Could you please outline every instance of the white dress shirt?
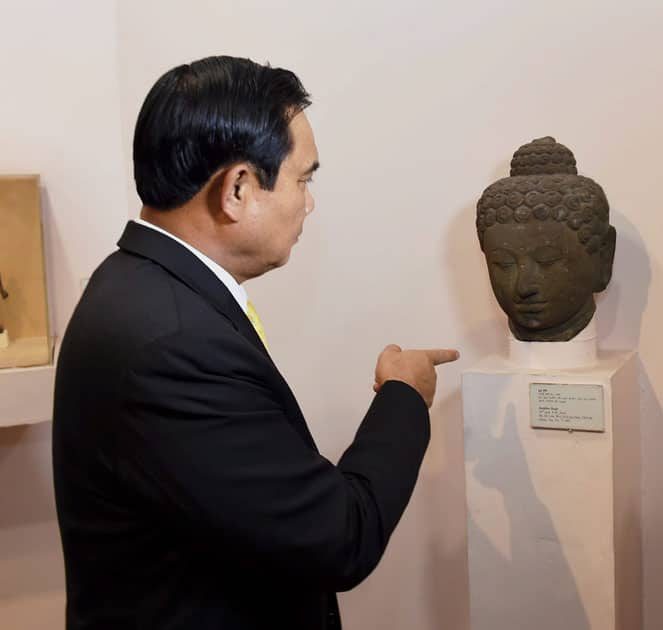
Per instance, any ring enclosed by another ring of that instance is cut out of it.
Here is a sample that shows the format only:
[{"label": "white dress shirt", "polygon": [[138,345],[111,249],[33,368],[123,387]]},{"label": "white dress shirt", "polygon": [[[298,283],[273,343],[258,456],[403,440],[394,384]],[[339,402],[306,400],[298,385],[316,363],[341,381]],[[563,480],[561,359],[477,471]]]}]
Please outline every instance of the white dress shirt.
[{"label": "white dress shirt", "polygon": [[138,218],[133,220],[139,224],[161,233],[169,237],[177,242],[194,254],[198,258],[214,273],[230,292],[244,312],[247,313],[248,306],[248,298],[246,292],[242,286],[236,282],[232,275],[204,254],[189,244],[165,230],[157,226],[142,219]]}]

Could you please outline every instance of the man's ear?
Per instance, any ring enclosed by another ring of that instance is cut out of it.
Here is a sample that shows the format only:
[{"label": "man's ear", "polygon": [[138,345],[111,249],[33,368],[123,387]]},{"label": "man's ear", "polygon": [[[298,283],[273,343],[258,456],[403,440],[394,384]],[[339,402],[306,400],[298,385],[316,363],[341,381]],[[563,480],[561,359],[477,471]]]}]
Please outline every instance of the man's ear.
[{"label": "man's ear", "polygon": [[600,266],[599,277],[597,285],[594,289],[594,292],[601,292],[606,288],[611,279],[616,243],[616,231],[614,227],[610,226],[608,231],[603,238],[599,251],[600,261]]},{"label": "man's ear", "polygon": [[246,162],[242,162],[234,165],[224,171],[220,175],[221,179],[218,191],[218,202],[220,211],[232,222],[236,222],[240,220],[245,210],[252,200],[255,193],[255,186],[258,184],[257,179],[250,165]]}]

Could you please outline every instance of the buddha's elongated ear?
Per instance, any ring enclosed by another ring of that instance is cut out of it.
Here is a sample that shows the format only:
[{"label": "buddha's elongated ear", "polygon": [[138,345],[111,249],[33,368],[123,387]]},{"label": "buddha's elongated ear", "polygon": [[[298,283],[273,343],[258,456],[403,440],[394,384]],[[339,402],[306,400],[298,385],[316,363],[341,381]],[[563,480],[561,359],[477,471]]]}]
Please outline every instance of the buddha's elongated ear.
[{"label": "buddha's elongated ear", "polygon": [[594,292],[601,292],[606,288],[611,279],[616,243],[616,231],[614,227],[610,226],[608,231],[603,237],[599,252],[600,260],[600,267],[599,276]]}]

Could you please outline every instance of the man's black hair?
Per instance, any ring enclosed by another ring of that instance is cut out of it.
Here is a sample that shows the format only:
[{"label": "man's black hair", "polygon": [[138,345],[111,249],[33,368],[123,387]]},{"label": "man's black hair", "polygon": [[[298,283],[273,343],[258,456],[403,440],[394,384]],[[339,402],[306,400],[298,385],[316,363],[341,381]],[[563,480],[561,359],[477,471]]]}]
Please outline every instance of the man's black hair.
[{"label": "man's black hair", "polygon": [[145,205],[156,209],[167,210],[180,206],[192,198],[219,168],[243,161],[251,163],[263,189],[273,190],[281,164],[293,147],[288,127],[292,117],[310,105],[310,97],[295,74],[287,70],[258,64],[250,60],[225,56],[214,56],[174,68],[159,78],[148,94],[139,114],[135,130],[133,147],[134,175],[138,194]]}]

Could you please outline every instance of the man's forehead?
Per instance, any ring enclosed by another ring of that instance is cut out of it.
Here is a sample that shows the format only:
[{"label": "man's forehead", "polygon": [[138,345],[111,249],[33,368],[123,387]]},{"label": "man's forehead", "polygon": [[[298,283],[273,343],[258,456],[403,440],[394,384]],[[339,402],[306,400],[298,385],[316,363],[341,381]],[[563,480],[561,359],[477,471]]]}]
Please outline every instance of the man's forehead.
[{"label": "man's forehead", "polygon": [[293,143],[293,149],[290,155],[294,166],[307,169],[317,163],[319,159],[312,128],[304,112],[300,112],[293,117],[290,123],[290,131],[292,135]]}]

